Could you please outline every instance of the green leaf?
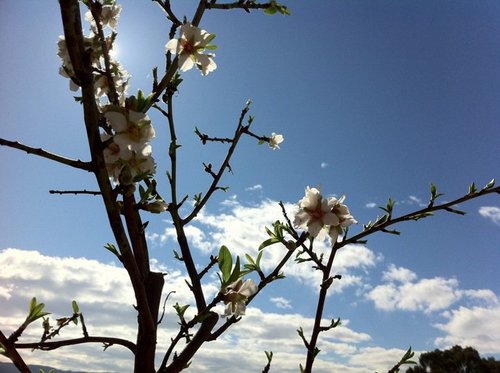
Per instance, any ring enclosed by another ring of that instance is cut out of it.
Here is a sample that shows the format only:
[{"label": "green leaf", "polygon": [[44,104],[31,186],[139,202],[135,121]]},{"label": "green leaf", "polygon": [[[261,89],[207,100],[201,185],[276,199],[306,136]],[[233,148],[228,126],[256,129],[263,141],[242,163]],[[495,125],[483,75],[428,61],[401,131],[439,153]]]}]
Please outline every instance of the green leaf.
[{"label": "green leaf", "polygon": [[280,241],[279,239],[275,237],[272,237],[262,242],[258,249],[259,250],[261,250],[268,246],[272,245],[276,243],[279,243]]},{"label": "green leaf", "polygon": [[268,361],[268,363],[271,363],[273,356],[273,352],[271,351],[267,352],[269,351],[264,351],[266,355],[266,357]]},{"label": "green leaf", "polygon": [[229,250],[226,246],[222,245],[219,251],[218,260],[218,264],[219,268],[221,271],[224,285],[228,283],[227,281],[231,276],[232,262],[232,258],[231,254]]},{"label": "green leaf", "polygon": [[209,44],[216,36],[216,34],[212,34],[214,33],[210,34],[206,39],[206,42],[204,43]]},{"label": "green leaf", "polygon": [[249,254],[245,254],[245,257],[250,264],[255,265],[255,261],[253,259]]},{"label": "green leaf", "polygon": [[483,189],[483,190],[487,190],[493,188],[495,184],[495,179],[492,179]]},{"label": "green leaf", "polygon": [[260,263],[263,253],[263,251],[260,251],[258,254],[256,261],[256,264],[259,269],[260,267]]},{"label": "green leaf", "polygon": [[466,213],[463,211],[449,207],[444,209],[446,210],[446,211],[457,214],[461,215],[465,215]]},{"label": "green leaf", "polygon": [[185,312],[189,306],[189,305],[180,306],[177,302],[174,306],[173,306],[176,311],[177,315],[181,318],[183,318]]},{"label": "green leaf", "polygon": [[274,7],[270,7],[266,9],[265,8],[264,13],[270,15],[274,15],[277,11],[278,10]]},{"label": "green leaf", "polygon": [[477,189],[475,184],[474,182],[469,186],[468,193],[469,194],[473,194],[477,192]]},{"label": "green leaf", "polygon": [[115,256],[120,257],[120,255],[118,251],[114,245],[110,243],[108,243],[103,247],[106,249],[115,255]]},{"label": "green leaf", "polygon": [[181,255],[179,255],[179,253],[175,250],[173,250],[174,258],[180,261],[183,261],[183,259]]},{"label": "green leaf", "polygon": [[49,312],[42,312],[44,307],[44,303],[37,303],[36,297],[33,297],[30,302],[29,307],[29,313],[26,319],[27,323],[32,323],[38,319],[50,314]]},{"label": "green leaf", "polygon": [[73,311],[75,314],[79,313],[79,307],[76,301],[74,299],[72,302],[72,307]]},{"label": "green leaf", "polygon": [[226,283],[229,284],[236,282],[241,276],[240,275],[240,262],[239,255],[236,259],[236,262],[233,270],[229,278],[228,278]]}]

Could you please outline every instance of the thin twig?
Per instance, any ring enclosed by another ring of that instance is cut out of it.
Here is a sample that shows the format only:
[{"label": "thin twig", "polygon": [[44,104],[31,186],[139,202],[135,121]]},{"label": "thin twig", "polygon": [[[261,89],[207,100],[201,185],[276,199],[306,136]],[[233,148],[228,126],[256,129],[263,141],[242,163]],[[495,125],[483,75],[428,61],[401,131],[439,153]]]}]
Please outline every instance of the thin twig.
[{"label": "thin twig", "polygon": [[227,3],[208,3],[207,1],[206,8],[209,9],[218,9],[225,10],[238,9],[242,9],[248,12],[251,8],[252,10],[261,9],[267,9],[271,7],[271,3],[263,3],[245,2],[237,1],[239,2]]},{"label": "thin twig", "polygon": [[90,172],[94,171],[91,162],[84,162],[80,160],[75,160],[60,156],[54,153],[46,151],[41,148],[36,148],[29,146],[23,144],[16,141],[11,141],[1,138],[0,139],[0,145],[9,147],[21,150],[27,152],[25,153],[36,155],[45,158],[76,168]]},{"label": "thin twig", "polygon": [[65,191],[57,190],[49,190],[49,193],[52,194],[61,194],[59,195],[68,194],[72,194],[76,195],[80,194],[97,195],[101,195],[103,194],[99,191],[78,190],[69,190]]},{"label": "thin twig", "polygon": [[417,216],[422,216],[427,213],[442,210],[447,210],[451,207],[466,201],[477,198],[484,195],[495,193],[500,194],[500,186],[488,189],[483,189],[477,192],[471,193],[468,194],[449,202],[438,205],[432,205],[396,218],[390,218],[384,223],[376,225],[339,243],[339,248],[349,244],[357,243],[364,237],[379,231],[384,231],[389,226],[405,221],[417,220]]},{"label": "thin twig", "polygon": [[233,140],[226,154],[226,156],[220,167],[218,172],[213,176],[213,180],[206,193],[196,206],[194,207],[192,211],[187,217],[182,220],[184,225],[188,223],[197,216],[199,212],[205,205],[211,197],[213,193],[217,190],[218,184],[224,173],[229,164],[229,162],[242,135],[245,131],[245,127],[243,125],[243,121],[247,114],[249,110],[249,106],[248,104],[242,109],[239,120],[237,128],[234,135]]}]

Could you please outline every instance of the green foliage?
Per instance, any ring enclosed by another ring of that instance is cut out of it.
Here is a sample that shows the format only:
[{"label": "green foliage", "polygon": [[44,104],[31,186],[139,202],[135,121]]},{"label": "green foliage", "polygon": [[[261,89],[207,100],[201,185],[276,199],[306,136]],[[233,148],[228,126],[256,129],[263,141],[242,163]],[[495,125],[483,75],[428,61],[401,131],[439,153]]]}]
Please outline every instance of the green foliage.
[{"label": "green foliage", "polygon": [[29,308],[29,313],[26,319],[26,323],[28,324],[33,322],[37,320],[38,319],[50,314],[49,312],[43,312],[44,304],[45,303],[37,303],[36,297],[33,297],[30,303]]},{"label": "green foliage", "polygon": [[480,357],[478,351],[471,347],[463,348],[457,345],[443,351],[437,349],[431,352],[424,353],[420,355],[418,365],[407,370],[407,373],[423,373],[427,372],[440,373],[454,373],[458,372],[471,373],[489,373],[500,372],[500,362],[492,358],[485,359]]},{"label": "green foliage", "polygon": [[218,265],[221,272],[219,276],[221,283],[221,287],[224,288],[237,280],[241,277],[240,260],[238,256],[233,269],[233,263],[232,256],[228,248],[223,245],[220,249],[218,257]]},{"label": "green foliage", "polygon": [[273,231],[266,227],[266,231],[270,238],[261,243],[260,247],[259,245],[259,250],[261,250],[268,246],[284,241],[284,230],[285,228],[281,222],[277,220],[273,224]]},{"label": "green foliage", "polygon": [[269,15],[273,15],[277,13],[279,13],[283,15],[291,15],[290,11],[287,8],[287,7],[278,3],[274,0],[271,0],[269,3],[270,7],[264,10],[264,13]]}]

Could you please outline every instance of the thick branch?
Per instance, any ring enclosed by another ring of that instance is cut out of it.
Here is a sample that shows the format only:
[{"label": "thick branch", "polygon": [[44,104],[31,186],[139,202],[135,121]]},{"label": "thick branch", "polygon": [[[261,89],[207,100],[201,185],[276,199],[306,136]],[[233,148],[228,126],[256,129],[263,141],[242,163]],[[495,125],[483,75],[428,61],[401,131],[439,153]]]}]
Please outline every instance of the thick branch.
[{"label": "thick branch", "polygon": [[33,154],[45,158],[76,168],[91,172],[93,171],[92,164],[89,162],[84,162],[80,160],[75,160],[63,157],[53,153],[44,150],[40,148],[36,148],[25,145],[20,143],[16,141],[11,141],[1,138],[0,139],[0,145],[9,147],[17,149],[24,151],[29,154]]},{"label": "thick branch", "polygon": [[156,320],[153,320],[149,307],[145,287],[141,279],[140,273],[134,258],[120,215],[120,210],[116,201],[116,196],[111,186],[105,164],[99,130],[99,120],[100,116],[95,99],[92,66],[88,52],[84,49],[82,27],[80,16],[79,4],[77,0],[60,0],[60,5],[66,43],[74,71],[82,89],[82,97],[84,112],[84,117],[88,140],[97,181],[102,194],[109,222],[122,255],[124,265],[129,275],[137,301],[137,306],[139,313],[139,320],[152,334],[156,329]]},{"label": "thick branch", "polygon": [[4,348],[8,357],[9,357],[19,371],[23,373],[29,373],[31,372],[26,364],[18,352],[15,345],[4,335],[2,331],[0,331],[0,343]]},{"label": "thick branch", "polygon": [[102,343],[108,345],[120,345],[127,348],[134,354],[136,353],[136,345],[130,341],[118,338],[107,337],[93,336],[85,337],[59,341],[27,343],[16,343],[15,347],[19,349],[38,349],[46,351],[58,349],[58,348],[73,345],[88,343]]}]

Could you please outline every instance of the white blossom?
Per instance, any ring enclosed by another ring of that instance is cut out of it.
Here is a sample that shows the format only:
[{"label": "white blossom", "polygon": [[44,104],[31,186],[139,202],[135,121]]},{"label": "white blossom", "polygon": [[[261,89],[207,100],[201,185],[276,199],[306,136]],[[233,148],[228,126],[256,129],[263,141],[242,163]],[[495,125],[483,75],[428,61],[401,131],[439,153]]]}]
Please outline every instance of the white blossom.
[{"label": "white blossom", "polygon": [[[117,25],[119,15],[122,9],[121,5],[111,4],[113,5],[103,5],[100,10],[99,19],[103,27],[109,26],[111,29],[115,30]],[[94,30],[96,26],[94,18],[90,10],[88,10],[85,15],[85,19],[89,22]]]},{"label": "white blossom", "polygon": [[103,152],[107,169],[110,176],[117,184],[129,184],[144,176],[155,172],[156,165],[152,156],[152,148],[149,142],[155,135],[150,119],[145,113],[138,112],[114,106],[107,106],[105,110],[104,116],[114,133],[113,135],[107,134],[102,134],[101,139],[105,145]]},{"label": "white blossom", "polygon": [[278,149],[280,149],[279,144],[283,142],[284,140],[284,139],[283,135],[279,134],[277,134],[273,132],[270,138],[269,139],[269,147],[273,149],[273,150]]},{"label": "white blossom", "polygon": [[209,53],[204,55],[204,50],[211,47],[209,43],[215,37],[206,31],[194,26],[189,23],[186,23],[180,27],[180,37],[177,39],[172,39],[165,45],[166,50],[178,56],[178,63],[180,71],[188,71],[194,66],[201,70],[202,74],[205,75],[215,70],[217,66],[213,59],[214,55]]},{"label": "white blossom", "polygon": [[299,210],[295,216],[294,225],[297,228],[307,228],[308,233],[313,237],[317,237],[321,230],[325,229],[328,233],[333,243],[337,241],[338,235],[348,226],[357,222],[350,214],[348,208],[343,203],[345,196],[343,196],[338,200],[333,197],[327,199],[322,197],[320,191],[316,188],[306,187],[304,198],[299,201]]},{"label": "white blossom", "polygon": [[258,288],[254,281],[250,279],[245,280],[239,279],[239,280],[227,286],[224,290],[223,299],[226,306],[224,316],[229,316],[231,315],[240,316],[245,314],[246,307],[246,303],[247,299],[258,291]]}]

